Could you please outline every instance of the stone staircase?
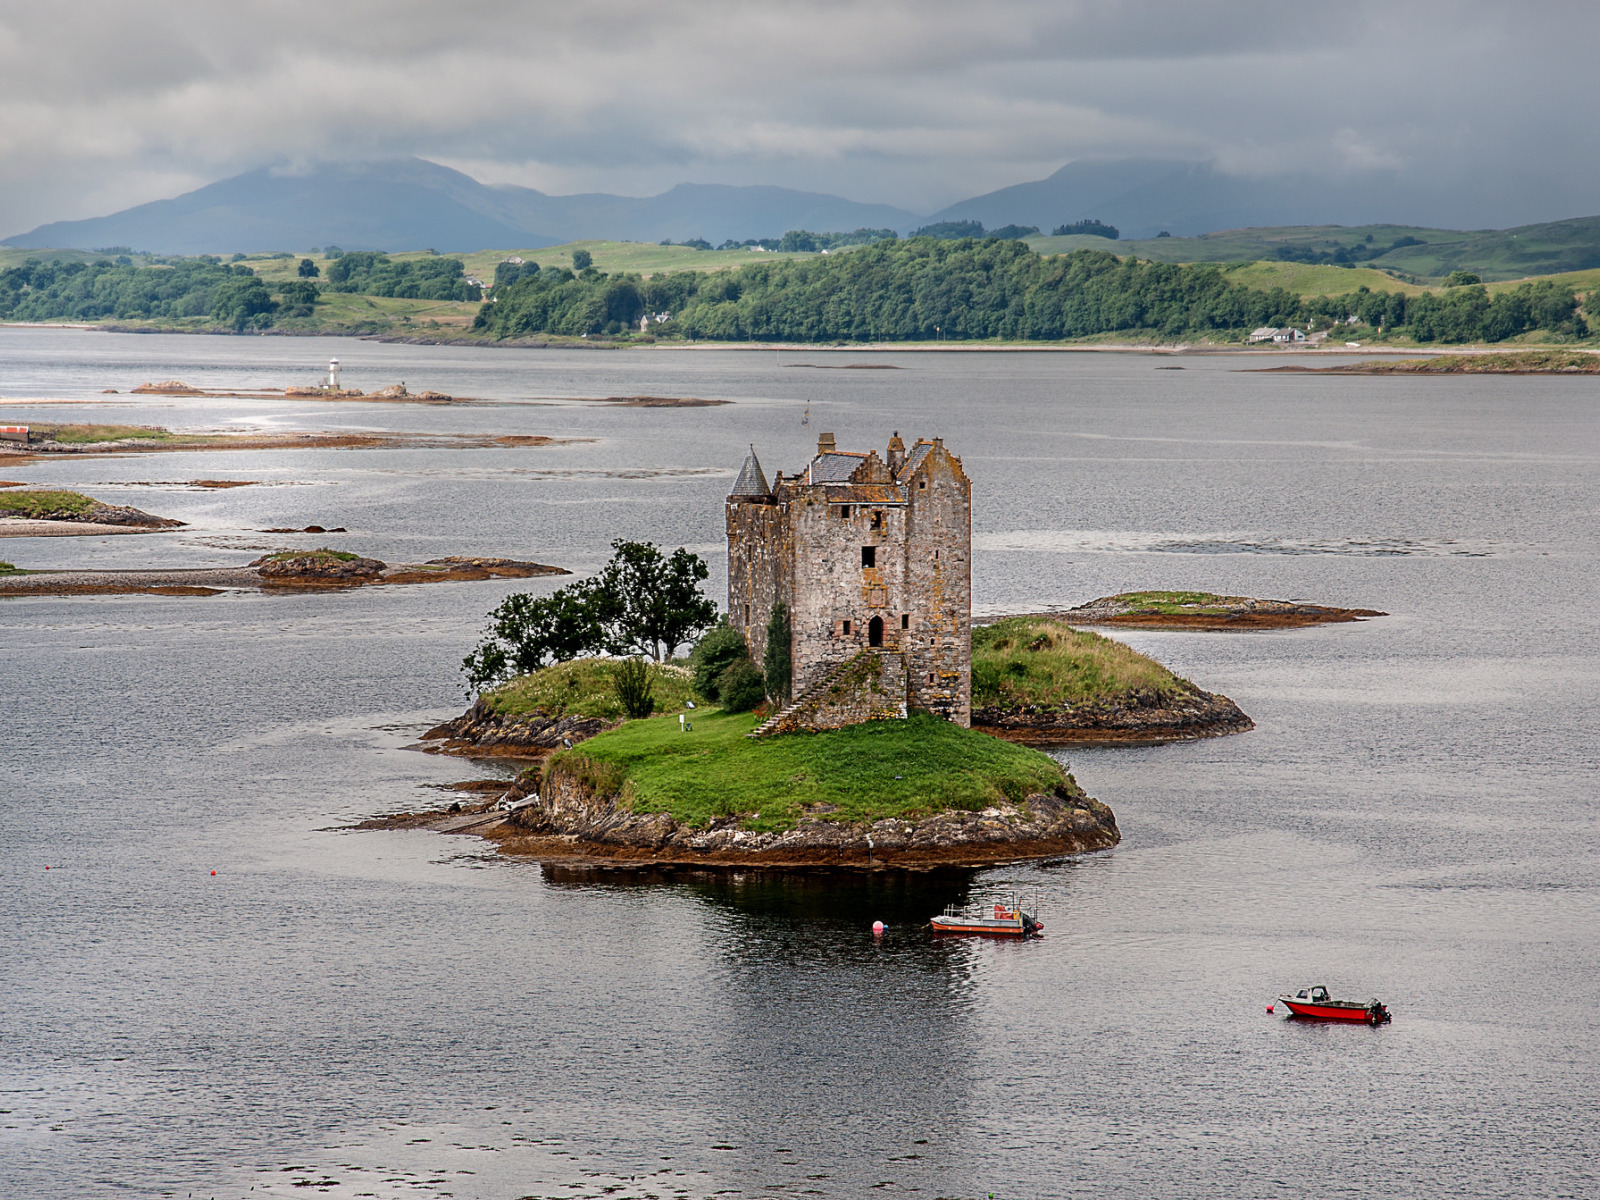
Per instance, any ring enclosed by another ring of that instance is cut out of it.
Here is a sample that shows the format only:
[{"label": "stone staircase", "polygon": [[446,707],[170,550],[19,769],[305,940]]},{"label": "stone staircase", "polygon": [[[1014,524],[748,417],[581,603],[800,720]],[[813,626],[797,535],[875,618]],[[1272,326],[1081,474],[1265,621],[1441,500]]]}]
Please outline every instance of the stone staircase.
[{"label": "stone staircase", "polygon": [[899,667],[901,700],[898,716],[905,716],[904,693],[904,661],[896,647],[865,649],[837,664],[813,685],[771,716],[747,736],[754,738],[769,736],[790,723],[795,713],[804,708],[820,705],[827,694],[848,674],[870,656],[878,656]]}]

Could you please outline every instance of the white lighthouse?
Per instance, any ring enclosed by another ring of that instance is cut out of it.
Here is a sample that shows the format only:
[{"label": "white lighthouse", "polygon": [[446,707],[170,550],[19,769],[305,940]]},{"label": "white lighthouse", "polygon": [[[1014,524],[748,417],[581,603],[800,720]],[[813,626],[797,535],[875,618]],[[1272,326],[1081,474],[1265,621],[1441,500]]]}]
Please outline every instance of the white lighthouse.
[{"label": "white lighthouse", "polygon": [[339,368],[339,360],[331,357],[329,365],[327,386],[330,391],[336,392],[340,390]]}]

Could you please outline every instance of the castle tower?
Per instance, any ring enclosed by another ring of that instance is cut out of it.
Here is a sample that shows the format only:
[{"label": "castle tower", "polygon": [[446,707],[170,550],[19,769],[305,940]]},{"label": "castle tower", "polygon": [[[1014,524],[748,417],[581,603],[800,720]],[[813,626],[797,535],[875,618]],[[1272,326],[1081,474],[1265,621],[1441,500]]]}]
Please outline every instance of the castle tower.
[{"label": "castle tower", "polygon": [[727,500],[729,618],[744,634],[756,661],[762,661],[771,611],[780,600],[790,612],[793,696],[800,696],[845,662],[868,650],[896,660],[896,679],[903,668],[907,708],[937,713],[961,725],[970,724],[971,487],[958,459],[937,439],[917,441],[909,451],[896,433],[882,459],[874,452],[839,451],[832,433],[822,433],[813,459],[800,474],[768,484],[752,449]]}]

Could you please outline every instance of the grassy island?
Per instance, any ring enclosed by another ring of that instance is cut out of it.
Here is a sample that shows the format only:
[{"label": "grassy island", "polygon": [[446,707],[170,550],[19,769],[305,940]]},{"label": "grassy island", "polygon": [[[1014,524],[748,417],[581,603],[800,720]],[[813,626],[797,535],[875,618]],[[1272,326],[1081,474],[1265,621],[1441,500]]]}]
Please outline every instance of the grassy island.
[{"label": "grassy island", "polygon": [[681,732],[676,716],[629,722],[552,758],[550,765],[578,776],[596,794],[620,793],[633,813],[666,812],[682,825],[705,826],[717,817],[740,816],[740,827],[763,832],[792,828],[803,816],[824,816],[831,821],[870,823],[886,818],[916,819],[947,810],[979,811],[998,804],[1019,803],[1032,793],[1051,792],[1063,783],[1062,767],[1048,755],[922,714],[903,721],[876,721],[829,732],[787,735],[757,740],[747,737],[759,722],[754,715],[701,710],[693,715],[691,732]]},{"label": "grassy island", "polygon": [[1101,703],[1131,692],[1173,693],[1188,685],[1156,661],[1117,641],[1045,618],[1015,617],[973,629],[972,698],[975,707]]}]

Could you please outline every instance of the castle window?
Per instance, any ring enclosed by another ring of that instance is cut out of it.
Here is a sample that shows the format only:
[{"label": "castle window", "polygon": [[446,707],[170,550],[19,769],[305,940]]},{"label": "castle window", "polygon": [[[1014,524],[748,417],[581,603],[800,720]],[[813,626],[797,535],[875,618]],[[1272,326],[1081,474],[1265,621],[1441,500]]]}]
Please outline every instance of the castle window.
[{"label": "castle window", "polygon": [[927,480],[918,480],[918,490],[926,490],[927,486]]},{"label": "castle window", "polygon": [[747,626],[750,621],[750,606],[748,603],[744,605],[744,621]]},{"label": "castle window", "polygon": [[841,505],[839,508],[839,514],[842,519],[849,519],[851,515],[851,505]]},{"label": "castle window", "polygon": [[876,546],[863,546],[861,550],[861,559],[863,568],[871,568],[876,566]]},{"label": "castle window", "polygon": [[883,647],[884,623],[881,617],[874,617],[869,621],[868,632],[868,639],[869,647]]},{"label": "castle window", "polygon": [[847,619],[841,622],[843,635],[848,636],[851,634],[852,622]]},{"label": "castle window", "polygon": [[901,630],[909,630],[909,614],[902,614],[901,619]]},{"label": "castle window", "polygon": [[930,685],[935,683],[935,675],[931,672],[928,677],[928,681]]},{"label": "castle window", "polygon": [[871,528],[875,530],[880,530],[884,528],[884,515],[882,511],[876,511],[872,513],[871,522]]}]

